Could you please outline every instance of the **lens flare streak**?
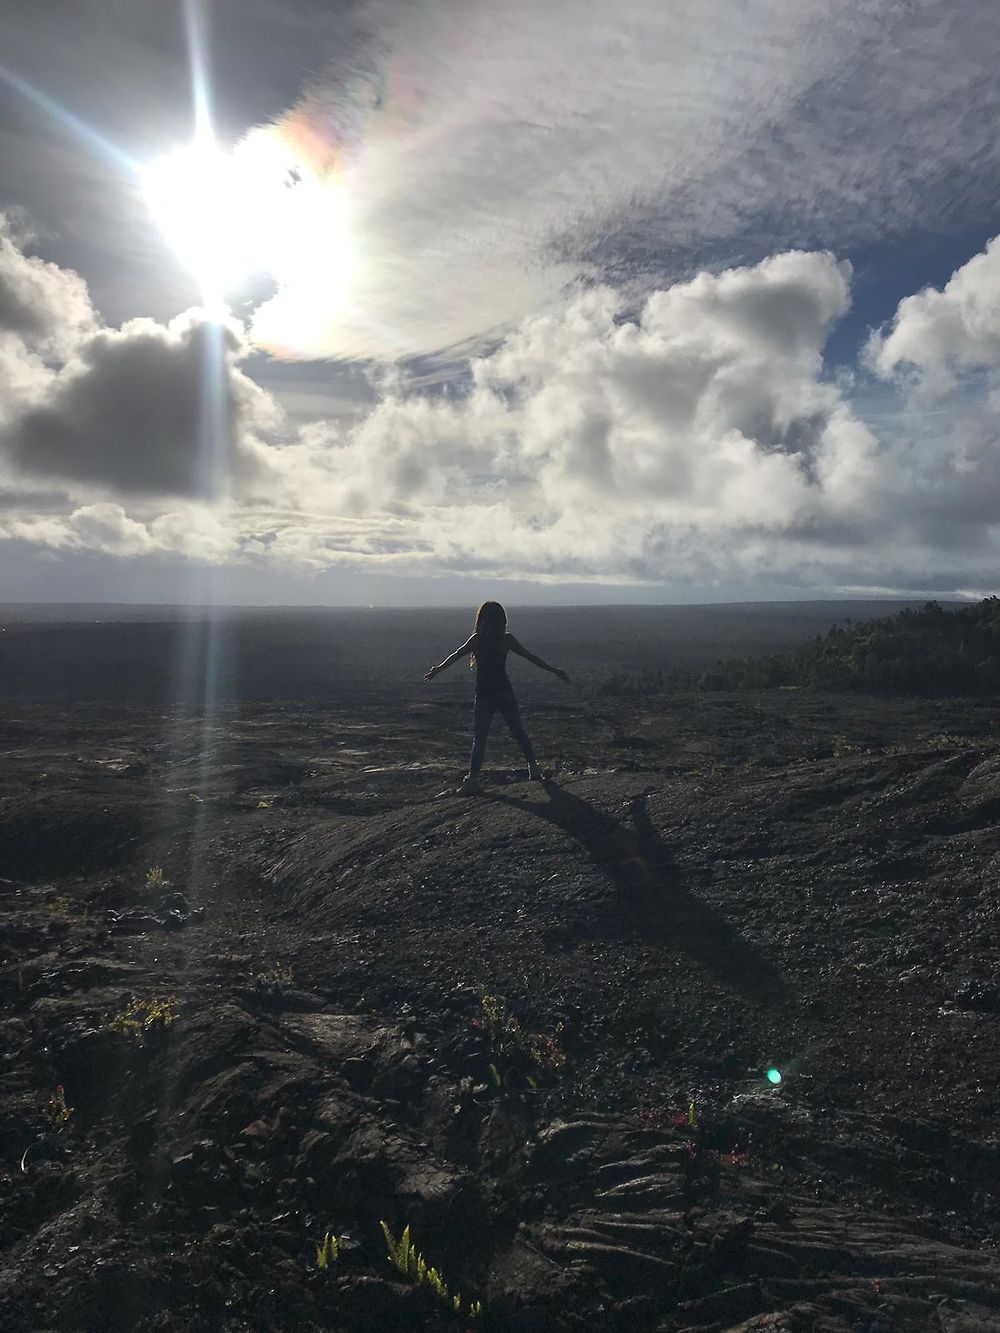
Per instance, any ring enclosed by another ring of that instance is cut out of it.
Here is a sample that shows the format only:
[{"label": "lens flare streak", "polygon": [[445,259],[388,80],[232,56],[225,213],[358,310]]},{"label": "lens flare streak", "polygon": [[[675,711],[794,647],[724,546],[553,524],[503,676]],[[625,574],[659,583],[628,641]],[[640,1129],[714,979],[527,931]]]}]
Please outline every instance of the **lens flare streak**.
[{"label": "lens flare streak", "polygon": [[141,174],[140,164],[133,158],[63,105],[4,65],[0,63],[0,80],[20,94],[34,106],[44,112],[61,127],[67,130],[98,155],[130,175],[137,176]]}]

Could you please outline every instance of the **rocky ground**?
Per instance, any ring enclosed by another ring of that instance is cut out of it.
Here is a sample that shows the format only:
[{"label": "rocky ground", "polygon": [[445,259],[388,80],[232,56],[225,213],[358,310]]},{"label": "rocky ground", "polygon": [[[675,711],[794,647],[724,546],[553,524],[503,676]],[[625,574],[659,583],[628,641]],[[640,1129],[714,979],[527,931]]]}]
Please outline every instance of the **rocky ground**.
[{"label": "rocky ground", "polygon": [[[46,1330],[487,1330],[980,1330],[1000,1328],[1000,971],[1000,736],[992,703],[858,700],[782,692],[627,703],[542,702],[528,716],[551,781],[523,783],[507,738],[496,735],[483,797],[457,798],[468,717],[451,702],[246,705],[203,718],[142,707],[16,705],[0,722],[0,1128],[0,1327],[12,1333]],[[381,1221],[398,1240],[404,1226],[441,1281],[415,1281],[391,1265]]]}]

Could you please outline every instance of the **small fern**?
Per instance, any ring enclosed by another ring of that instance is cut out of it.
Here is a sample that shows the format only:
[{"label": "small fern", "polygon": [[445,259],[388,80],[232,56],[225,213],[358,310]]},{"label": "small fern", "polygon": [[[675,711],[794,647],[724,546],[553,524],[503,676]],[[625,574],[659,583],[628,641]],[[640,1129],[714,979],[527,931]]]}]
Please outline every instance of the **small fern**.
[{"label": "small fern", "polygon": [[389,1260],[398,1271],[415,1285],[425,1285],[431,1288],[439,1300],[459,1315],[464,1314],[471,1318],[477,1318],[481,1313],[481,1301],[465,1302],[460,1293],[451,1293],[439,1269],[427,1264],[424,1257],[412,1243],[409,1224],[405,1226],[398,1242],[387,1223],[383,1219],[381,1226],[386,1242]]},{"label": "small fern", "polygon": [[339,1259],[339,1243],[336,1236],[328,1230],[324,1236],[322,1243],[316,1247],[316,1265],[319,1270],[325,1270]]}]

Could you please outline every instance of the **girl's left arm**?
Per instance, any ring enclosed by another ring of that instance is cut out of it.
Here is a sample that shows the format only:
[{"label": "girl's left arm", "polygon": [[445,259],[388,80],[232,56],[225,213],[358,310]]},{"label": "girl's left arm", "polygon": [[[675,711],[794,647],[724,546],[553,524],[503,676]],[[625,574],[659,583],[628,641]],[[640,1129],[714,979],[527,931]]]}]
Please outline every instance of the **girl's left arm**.
[{"label": "girl's left arm", "polygon": [[441,663],[433,667],[424,676],[425,681],[431,681],[438,674],[456,662],[464,656],[474,651],[476,637],[474,633],[464,644]]},{"label": "girl's left arm", "polygon": [[509,649],[540,668],[553,674],[566,683],[570,683],[570,678],[564,670],[550,665],[537,656],[528,651],[513,635],[508,635]]}]

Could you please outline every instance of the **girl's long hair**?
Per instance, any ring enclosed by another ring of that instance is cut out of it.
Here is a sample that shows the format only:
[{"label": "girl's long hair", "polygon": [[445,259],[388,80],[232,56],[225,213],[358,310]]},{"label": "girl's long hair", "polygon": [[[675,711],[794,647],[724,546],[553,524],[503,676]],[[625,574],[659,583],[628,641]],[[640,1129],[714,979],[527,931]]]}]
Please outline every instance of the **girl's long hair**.
[{"label": "girl's long hair", "polygon": [[[507,617],[504,607],[496,601],[486,601],[479,606],[475,621],[475,632],[485,640],[501,645],[507,629]],[[470,660],[470,670],[476,666],[476,654],[472,653]]]}]

